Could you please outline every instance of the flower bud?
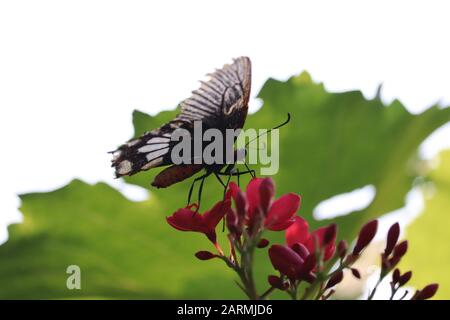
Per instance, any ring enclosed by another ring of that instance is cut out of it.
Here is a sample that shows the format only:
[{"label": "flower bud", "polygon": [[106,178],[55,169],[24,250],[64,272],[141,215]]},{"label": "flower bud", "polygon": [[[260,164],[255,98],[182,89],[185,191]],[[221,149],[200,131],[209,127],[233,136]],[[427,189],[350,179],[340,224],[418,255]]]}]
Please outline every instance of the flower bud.
[{"label": "flower bud", "polygon": [[383,253],[381,256],[381,268],[383,272],[386,272],[389,268],[390,270],[390,265],[389,261],[385,255]]},{"label": "flower bud", "polygon": [[363,226],[360,231],[358,237],[357,242],[353,250],[353,254],[359,254],[373,239],[376,233],[378,225],[378,221],[376,220],[372,220]]},{"label": "flower bud", "polygon": [[253,216],[252,217],[248,223],[248,232],[250,236],[252,236],[260,231],[262,226],[263,226],[264,220],[264,215],[262,211],[259,207],[255,207],[253,212]]},{"label": "flower bud", "polygon": [[400,231],[400,227],[398,222],[391,226],[388,232],[386,245],[385,252],[386,255],[390,255],[392,252],[394,248],[397,243],[399,237]]},{"label": "flower bud", "polygon": [[238,190],[236,194],[235,202],[237,214],[239,219],[239,221],[243,221],[245,219],[247,203],[244,193],[240,190]]},{"label": "flower bud", "polygon": [[303,244],[299,243],[295,243],[292,247],[293,250],[303,259],[305,259],[310,253],[307,248]]},{"label": "flower bud", "polygon": [[226,215],[226,221],[227,227],[230,232],[234,234],[236,234],[238,230],[238,217],[236,213],[233,209],[229,209]]},{"label": "flower bud", "polygon": [[277,270],[282,274],[286,275],[290,279],[295,279],[297,276],[304,262],[302,258],[294,251],[290,247],[275,244],[270,247],[269,252],[269,257],[273,266]]},{"label": "flower bud", "polygon": [[406,272],[402,275],[400,277],[398,281],[399,285],[402,286],[404,285],[411,279],[412,275],[412,271],[407,271],[409,272]]},{"label": "flower bud", "polygon": [[338,244],[337,248],[337,252],[340,258],[343,259],[345,256],[346,255],[348,246],[346,241],[345,240],[341,240]]},{"label": "flower bud", "polygon": [[260,239],[260,240],[257,245],[257,248],[264,248],[268,246],[270,242],[268,242],[270,241],[264,238]]},{"label": "flower bud", "polygon": [[333,287],[339,283],[343,280],[343,272],[341,271],[331,277],[327,284],[325,288],[328,289]]},{"label": "flower bud", "polygon": [[398,283],[400,279],[400,270],[397,268],[396,268],[393,273],[392,276],[393,283]]},{"label": "flower bud", "polygon": [[387,264],[388,268],[385,270],[389,269],[390,270],[396,266],[400,261],[400,257],[397,257],[395,256],[391,258],[392,259],[387,260]]},{"label": "flower bud", "polygon": [[283,282],[283,281],[280,277],[273,275],[269,275],[268,277],[268,281],[271,286],[280,290],[285,290],[288,288],[288,284]]},{"label": "flower bud", "polygon": [[325,246],[332,242],[334,242],[336,238],[337,228],[336,224],[331,224],[331,225],[327,227],[324,233],[323,239],[322,246]]},{"label": "flower bud", "polygon": [[361,279],[361,275],[358,269],[354,268],[351,268],[351,271],[354,277],[358,279]]},{"label": "flower bud", "polygon": [[407,240],[405,240],[403,241],[394,247],[393,254],[393,256],[399,259],[403,257],[407,251],[408,245],[408,244]]},{"label": "flower bud", "polygon": [[227,225],[228,230],[236,239],[240,236],[242,232],[241,227],[239,224],[239,220],[237,215],[235,211],[231,208],[230,208],[227,213],[225,217]]},{"label": "flower bud", "polygon": [[199,251],[194,255],[200,260],[209,260],[214,258],[218,256],[208,251]]},{"label": "flower bud", "polygon": [[434,296],[438,289],[438,284],[431,284],[429,285],[428,285],[421,290],[418,290],[413,297],[412,300],[424,300],[432,298]]},{"label": "flower bud", "polygon": [[356,255],[352,253],[350,254],[346,257],[345,262],[347,264],[352,264],[358,260],[360,256],[358,255]]},{"label": "flower bud", "polygon": [[302,273],[304,274],[308,274],[316,267],[317,261],[316,254],[312,253],[304,260],[304,263],[302,267]]},{"label": "flower bud", "polygon": [[260,202],[261,208],[264,214],[265,215],[266,215],[271,202],[274,195],[274,186],[273,182],[271,178],[264,178],[261,183],[259,188],[260,198]]}]

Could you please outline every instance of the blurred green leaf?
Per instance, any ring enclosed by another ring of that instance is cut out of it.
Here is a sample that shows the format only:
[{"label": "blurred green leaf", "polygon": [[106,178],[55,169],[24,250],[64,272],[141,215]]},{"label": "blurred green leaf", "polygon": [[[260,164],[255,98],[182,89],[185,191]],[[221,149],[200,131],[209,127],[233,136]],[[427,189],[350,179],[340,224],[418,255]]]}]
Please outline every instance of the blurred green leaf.
[{"label": "blurred green leaf", "polygon": [[[202,235],[177,232],[166,224],[164,217],[185,204],[190,181],[183,182],[167,189],[151,189],[151,200],[137,203],[128,200],[105,184],[91,186],[79,181],[74,181],[63,189],[44,194],[22,195],[24,223],[11,228],[10,240],[0,248],[0,298],[114,297],[120,298],[244,298],[232,280],[236,277],[219,261],[200,262],[192,256],[197,250],[212,249],[210,245]],[[321,84],[313,83],[306,72],[285,82],[269,79],[258,96],[264,100],[263,108],[247,120],[246,128],[269,128],[285,120],[287,111],[292,114],[292,122],[280,131],[280,171],[274,178],[277,184],[277,194],[296,192],[303,196],[303,206],[299,214],[307,218],[313,227],[330,221],[314,221],[311,210],[320,202],[332,196],[371,184],[377,188],[377,194],[372,204],[366,209],[335,219],[339,225],[340,238],[352,239],[363,222],[403,206],[405,196],[416,176],[414,161],[419,144],[438,127],[450,120],[450,108],[440,109],[436,105],[419,115],[411,115],[397,100],[385,107],[379,99],[366,100],[360,92],[328,93]],[[136,135],[158,126],[175,115],[175,111],[164,112],[154,117],[135,110],[133,117]],[[256,274],[259,290],[267,288],[267,275],[273,272],[264,248],[258,252]],[[82,272],[83,290],[68,291],[65,286],[65,268],[71,264],[80,265]],[[204,209],[221,198],[220,184],[212,178],[205,184],[202,207]],[[158,170],[152,170],[126,179],[127,182],[148,188]],[[272,233],[267,237],[272,241],[283,241],[283,233]],[[226,248],[225,235],[221,233],[221,240]]]},{"label": "blurred green leaf", "polygon": [[[200,262],[193,257],[194,250],[206,249],[213,250],[212,246],[203,235],[172,232],[164,218],[169,209],[162,203],[155,199],[137,203],[130,201],[106,184],[90,185],[75,179],[67,186],[59,190],[47,193],[28,194],[21,197],[23,203],[21,210],[24,214],[24,223],[10,227],[10,240],[0,247],[0,298],[69,298],[92,297],[125,298],[141,299],[146,298],[159,298],[242,297],[227,283],[232,280],[231,273],[224,269],[219,261]],[[81,269],[81,290],[68,290],[66,286],[66,270],[69,265],[78,265]],[[214,278],[218,281],[205,281]],[[202,268],[207,264],[208,268]]]},{"label": "blurred green leaf", "polygon": [[450,150],[447,150],[439,155],[439,166],[431,172],[430,178],[433,183],[433,193],[431,197],[425,200],[425,209],[417,219],[408,227],[406,237],[409,243],[409,247],[408,252],[403,261],[401,267],[402,272],[409,270],[413,270],[413,275],[412,280],[407,284],[419,289],[430,283],[439,283],[440,287],[435,297],[437,299],[449,299],[450,295],[450,275],[449,271],[450,261],[450,253],[449,246],[450,240],[449,225],[448,225],[450,209]]},{"label": "blurred green leaf", "polygon": [[[245,128],[269,128],[284,121],[288,112],[293,116],[291,122],[280,130],[280,171],[273,177],[277,183],[277,193],[296,192],[303,196],[302,208],[300,214],[308,219],[314,227],[330,221],[316,222],[312,216],[312,211],[320,202],[338,194],[350,192],[370,184],[376,187],[376,197],[368,208],[332,220],[338,222],[341,238],[352,239],[362,223],[404,206],[404,199],[418,173],[416,169],[417,148],[433,131],[450,120],[450,108],[431,107],[421,114],[411,115],[397,99],[387,107],[377,98],[367,101],[359,91],[339,93],[328,93],[321,84],[314,83],[307,72],[285,82],[269,79],[263,87],[258,97],[264,101],[263,108],[248,118]],[[141,112],[135,111],[133,121],[137,135],[161,123]],[[185,182],[169,190],[152,190],[152,192],[163,199],[173,199],[173,194],[186,194],[190,182]],[[127,182],[148,188],[158,170],[151,171],[127,178]],[[219,183],[210,180],[210,185],[204,194],[215,195],[209,199],[216,201],[219,197],[219,193],[213,193]],[[171,119],[176,113],[164,112],[164,120]],[[184,202],[173,204],[173,210]]]}]

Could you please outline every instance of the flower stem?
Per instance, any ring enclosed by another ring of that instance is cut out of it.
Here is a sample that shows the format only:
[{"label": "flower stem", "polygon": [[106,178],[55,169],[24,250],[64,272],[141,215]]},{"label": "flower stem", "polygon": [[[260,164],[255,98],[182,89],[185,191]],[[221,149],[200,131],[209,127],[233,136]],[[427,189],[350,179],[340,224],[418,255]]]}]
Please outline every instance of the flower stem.
[{"label": "flower stem", "polygon": [[372,290],[368,298],[368,300],[372,300],[374,296],[379,285],[380,285],[383,278],[382,279],[381,275],[377,282],[375,286]]},{"label": "flower stem", "polygon": [[271,287],[264,292],[260,297],[260,300],[265,300],[276,288],[271,286]]},{"label": "flower stem", "polygon": [[257,294],[256,288],[253,277],[253,269],[252,271],[253,263],[253,259],[254,247],[250,245],[247,249],[242,252],[241,261],[242,279],[246,288],[249,298],[253,300],[257,300],[261,297]]},{"label": "flower stem", "polygon": [[217,250],[221,256],[224,256],[224,253],[222,249],[218,243],[216,242],[215,241],[214,245]]}]

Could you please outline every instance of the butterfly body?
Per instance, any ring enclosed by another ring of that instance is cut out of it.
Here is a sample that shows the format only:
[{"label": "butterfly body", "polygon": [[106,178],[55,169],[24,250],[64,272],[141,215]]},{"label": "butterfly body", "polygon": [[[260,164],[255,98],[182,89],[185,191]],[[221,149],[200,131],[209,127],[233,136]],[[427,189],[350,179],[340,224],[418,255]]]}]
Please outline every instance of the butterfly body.
[{"label": "butterfly body", "polygon": [[[181,103],[181,112],[174,119],[160,127],[146,133],[137,139],[133,139],[119,147],[113,154],[112,165],[115,169],[117,177],[128,176],[156,167],[169,166],[160,172],[155,178],[152,185],[159,188],[164,188],[188,178],[204,169],[206,176],[214,173],[218,173],[229,165],[221,163],[206,164],[201,158],[199,162],[193,158],[191,163],[174,164],[171,151],[178,142],[172,139],[172,134],[178,129],[183,129],[189,132],[191,136],[195,136],[195,122],[201,122],[202,130],[213,129],[218,129],[225,137],[227,129],[242,129],[247,115],[251,84],[251,63],[249,58],[241,57],[234,60],[231,65],[226,65],[222,68],[209,75],[210,79],[202,84],[200,88],[192,92],[192,96]],[[201,145],[201,151],[206,147],[207,142],[191,139],[191,149],[195,152],[195,146]],[[228,150],[224,142],[223,149],[224,155]]]}]

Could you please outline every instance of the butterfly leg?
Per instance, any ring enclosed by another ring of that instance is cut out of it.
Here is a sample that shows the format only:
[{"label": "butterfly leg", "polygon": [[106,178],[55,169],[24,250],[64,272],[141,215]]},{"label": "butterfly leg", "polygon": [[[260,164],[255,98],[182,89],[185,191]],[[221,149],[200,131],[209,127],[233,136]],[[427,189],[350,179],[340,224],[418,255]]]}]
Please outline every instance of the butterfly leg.
[{"label": "butterfly leg", "polygon": [[249,174],[253,177],[251,178],[255,178],[256,177],[255,170],[251,169],[252,170],[239,171],[233,174],[233,176],[237,176],[237,177],[247,174]]},{"label": "butterfly leg", "polygon": [[[218,173],[219,175],[226,176],[235,176],[239,179],[239,177],[246,174],[250,174],[253,178],[257,176],[256,175],[255,170],[249,168],[249,170],[241,171],[239,171],[236,167],[236,171],[227,172],[227,171],[222,172]],[[239,180],[237,181],[239,182]]]},{"label": "butterfly leg", "polygon": [[206,178],[207,174],[203,175],[193,180],[193,181],[191,185],[189,190],[188,197],[187,205],[189,205],[191,200],[192,193],[194,188],[194,186],[196,182],[201,180],[205,178]]},{"label": "butterfly leg", "polygon": [[224,183],[222,179],[220,177],[220,173],[214,172],[214,174],[219,182],[220,182],[224,189],[223,196],[223,200],[225,200],[226,194],[227,189],[231,178],[231,175],[229,174],[227,174],[227,178],[228,176],[226,183]]},{"label": "butterfly leg", "polygon": [[217,179],[224,188],[226,187],[225,183],[224,183],[217,172],[214,172],[215,175]]},{"label": "butterfly leg", "polygon": [[201,199],[203,187],[205,179],[209,176],[209,173],[206,174],[198,178],[201,179],[201,180],[198,193],[198,204],[196,212],[200,209]]},{"label": "butterfly leg", "polygon": [[253,176],[251,177],[254,178],[256,177],[255,170],[250,169],[246,162],[244,162],[245,168],[246,166],[247,172],[245,173],[249,173]]},{"label": "butterfly leg", "polygon": [[[222,185],[224,188],[223,196],[223,200],[221,201],[224,201],[226,197],[226,194],[229,183],[232,175],[230,174],[231,173],[223,174],[219,172],[214,172],[215,175],[217,179]],[[225,175],[227,175],[227,180],[225,184],[220,177],[220,174]],[[225,230],[225,222],[226,220],[224,216],[223,220],[222,231],[223,233]],[[225,202],[222,202],[222,203],[223,204]]]}]

